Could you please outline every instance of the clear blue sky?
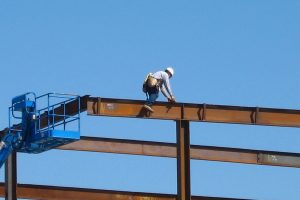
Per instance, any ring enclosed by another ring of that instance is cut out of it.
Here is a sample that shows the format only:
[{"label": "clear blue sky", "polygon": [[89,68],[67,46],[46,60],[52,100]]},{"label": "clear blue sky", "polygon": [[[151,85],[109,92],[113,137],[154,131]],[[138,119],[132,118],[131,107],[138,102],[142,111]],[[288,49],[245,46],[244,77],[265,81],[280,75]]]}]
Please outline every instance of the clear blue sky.
[{"label": "clear blue sky", "polygon": [[[40,95],[50,92],[72,93],[105,97],[139,99],[145,98],[141,90],[141,84],[145,75],[171,65],[176,71],[171,83],[178,101],[185,102],[300,109],[300,56],[300,0],[256,0],[240,1],[236,0],[176,1],[172,0],[156,1],[125,0],[87,1],[80,0],[20,1],[0,0],[0,66],[1,72],[0,125],[1,129],[8,126],[7,110],[12,97],[28,91],[33,91]],[[40,184],[129,191],[155,192],[176,194],[176,163],[175,159],[52,150],[39,155],[18,154],[18,183]],[[298,200],[300,195],[300,169],[201,161],[191,161],[192,194],[268,200]],[[219,124],[191,123],[191,143],[196,144],[293,152],[300,152],[300,130],[295,128],[282,128]],[[83,112],[82,135],[156,141],[175,142],[175,122],[136,119],[88,117]],[[3,168],[0,174],[3,181]],[[161,95],[159,100],[165,100]]]}]

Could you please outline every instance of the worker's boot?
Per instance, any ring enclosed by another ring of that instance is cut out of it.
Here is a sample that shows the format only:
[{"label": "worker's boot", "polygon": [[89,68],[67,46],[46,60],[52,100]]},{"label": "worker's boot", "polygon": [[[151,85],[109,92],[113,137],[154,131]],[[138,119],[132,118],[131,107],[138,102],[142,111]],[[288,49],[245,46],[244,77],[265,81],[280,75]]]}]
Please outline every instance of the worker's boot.
[{"label": "worker's boot", "polygon": [[155,112],[154,111],[151,107],[151,106],[144,104],[144,106],[143,107],[149,111],[151,112]]}]

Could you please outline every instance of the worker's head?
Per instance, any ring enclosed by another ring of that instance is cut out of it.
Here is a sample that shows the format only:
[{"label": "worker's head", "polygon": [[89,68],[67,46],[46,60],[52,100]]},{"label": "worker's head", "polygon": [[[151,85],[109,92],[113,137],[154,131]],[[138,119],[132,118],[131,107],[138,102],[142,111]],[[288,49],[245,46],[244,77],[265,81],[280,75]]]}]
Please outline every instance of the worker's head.
[{"label": "worker's head", "polygon": [[165,70],[166,74],[167,72],[170,78],[174,75],[174,69],[171,67],[167,67]]}]

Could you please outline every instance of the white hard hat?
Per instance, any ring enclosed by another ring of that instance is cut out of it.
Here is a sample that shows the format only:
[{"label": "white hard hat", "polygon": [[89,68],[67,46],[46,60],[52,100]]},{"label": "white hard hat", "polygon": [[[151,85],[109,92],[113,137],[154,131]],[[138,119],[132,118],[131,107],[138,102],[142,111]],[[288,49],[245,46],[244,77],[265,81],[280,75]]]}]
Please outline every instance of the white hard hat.
[{"label": "white hard hat", "polygon": [[166,70],[167,71],[173,76],[174,74],[174,69],[171,67],[167,67]]}]

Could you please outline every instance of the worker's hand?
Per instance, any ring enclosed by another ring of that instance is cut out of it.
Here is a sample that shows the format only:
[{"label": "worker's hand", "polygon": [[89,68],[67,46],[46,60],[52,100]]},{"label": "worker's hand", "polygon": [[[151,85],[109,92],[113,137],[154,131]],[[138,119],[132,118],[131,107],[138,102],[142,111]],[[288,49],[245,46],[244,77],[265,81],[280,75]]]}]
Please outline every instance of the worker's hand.
[{"label": "worker's hand", "polygon": [[168,96],[168,101],[172,103],[175,103],[176,102],[175,97],[176,96],[170,96],[169,98]]}]

